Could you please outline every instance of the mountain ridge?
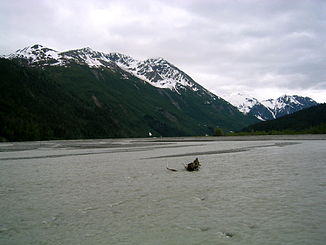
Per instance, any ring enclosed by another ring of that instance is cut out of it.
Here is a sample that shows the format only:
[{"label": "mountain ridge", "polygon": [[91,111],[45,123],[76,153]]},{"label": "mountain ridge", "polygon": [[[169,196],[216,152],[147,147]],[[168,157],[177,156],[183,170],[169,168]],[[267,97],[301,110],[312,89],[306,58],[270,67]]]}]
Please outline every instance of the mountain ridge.
[{"label": "mountain ridge", "polygon": [[241,93],[238,93],[230,95],[225,99],[238,108],[242,113],[252,115],[263,121],[275,119],[298,111],[313,106],[317,105],[318,103],[309,97],[305,97],[296,95],[283,95],[275,99],[269,99],[260,101],[257,99],[249,95]]},{"label": "mountain ridge", "polygon": [[198,90],[199,85],[207,94],[213,94],[194,81],[191,77],[161,57],[157,58],[150,58],[142,61],[134,59],[130,56],[115,52],[107,53],[95,51],[88,47],[79,49],[75,49],[61,52],[51,49],[39,44],[36,44],[31,46],[16,50],[16,52],[5,57],[11,59],[26,59],[29,66],[66,66],[73,62],[80,64],[85,64],[89,66],[98,68],[103,67],[114,69],[118,66],[127,72],[149,83],[153,86],[160,88],[167,88],[178,92],[178,90],[187,87],[194,90]]}]

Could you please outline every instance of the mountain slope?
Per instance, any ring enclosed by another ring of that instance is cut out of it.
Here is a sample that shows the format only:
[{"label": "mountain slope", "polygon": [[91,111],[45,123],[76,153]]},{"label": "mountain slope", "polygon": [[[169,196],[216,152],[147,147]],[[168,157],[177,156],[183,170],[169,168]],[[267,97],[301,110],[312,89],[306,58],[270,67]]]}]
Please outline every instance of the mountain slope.
[{"label": "mountain slope", "polygon": [[266,120],[270,120],[284,116],[309,107],[314,106],[318,104],[317,102],[308,97],[304,97],[295,95],[292,96],[286,95],[280,97],[275,100],[271,99],[260,101],[248,95],[237,93],[238,94],[233,94],[226,99],[235,106],[242,112],[246,114],[254,116],[261,120],[265,121]]},{"label": "mountain slope", "polygon": [[288,131],[301,132],[305,131],[309,133],[326,133],[326,104],[318,104],[320,105],[310,107],[282,117],[273,120],[261,122],[247,127],[242,131],[252,132],[253,131],[263,131],[267,132],[274,131]]},{"label": "mountain slope", "polygon": [[114,137],[123,136],[123,132],[120,126],[113,119],[109,114],[103,113],[91,104],[84,101],[68,91],[43,71],[20,66],[20,65],[5,59],[0,59],[0,72],[1,76],[0,93],[0,136],[8,140],[35,140],[58,139],[89,138],[97,138],[104,134]]},{"label": "mountain slope", "polygon": [[[160,88],[136,77],[133,73],[122,68],[107,55],[87,49],[74,50],[61,53],[38,45],[20,52],[29,53],[29,57],[23,55],[9,56],[11,60],[1,59],[0,65],[2,81],[0,95],[0,136],[10,140],[30,140],[80,138],[135,137],[146,137],[150,131],[154,136],[183,136],[213,134],[214,127],[218,126],[228,130],[237,130],[256,121],[254,118],[244,115],[224,100],[212,94],[194,82],[190,85],[184,85],[178,80],[174,80],[175,86],[168,88]],[[157,68],[155,72],[164,77],[159,71],[165,70]],[[143,73],[149,77],[150,73]]]}]

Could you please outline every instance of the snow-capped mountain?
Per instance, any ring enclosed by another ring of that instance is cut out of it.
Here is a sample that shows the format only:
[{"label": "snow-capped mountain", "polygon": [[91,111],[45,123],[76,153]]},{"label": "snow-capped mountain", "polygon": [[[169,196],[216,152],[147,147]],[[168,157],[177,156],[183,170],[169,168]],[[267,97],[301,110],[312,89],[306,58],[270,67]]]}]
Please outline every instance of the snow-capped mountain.
[{"label": "snow-capped mountain", "polygon": [[296,95],[288,96],[290,95],[283,95],[275,100],[271,99],[262,101],[261,104],[268,108],[274,112],[274,118],[278,118],[295,112],[318,104],[317,102],[310,98]]},{"label": "snow-capped mountain", "polygon": [[281,117],[285,115],[290,114],[295,112],[318,104],[317,102],[312,99],[308,97],[304,97],[295,95],[291,96],[287,95],[284,95],[276,99],[271,99],[260,101],[257,99],[248,95],[240,93],[232,94],[225,99],[238,108],[242,113],[252,115],[256,117],[261,120],[269,120]]},{"label": "snow-capped mountain", "polygon": [[[29,135],[34,132],[32,139],[68,138],[99,137],[144,137],[150,134],[157,136],[171,136],[212,135],[216,126],[226,131],[235,131],[257,122],[256,118],[243,114],[235,107],[198,84],[188,75],[167,61],[162,58],[150,59],[140,61],[124,54],[98,52],[88,48],[84,48],[61,52],[39,45],[35,45],[19,50],[15,53],[0,59],[0,68],[5,71],[8,79],[4,79],[6,84],[1,91],[0,101],[11,114],[4,113],[0,115],[6,117],[10,127],[4,138],[17,139],[10,133],[18,130],[17,125],[24,129],[25,136],[18,139],[30,139]],[[27,111],[24,115],[20,111]],[[25,126],[20,126],[22,121]]]},{"label": "snow-capped mountain", "polygon": [[[95,51],[90,48],[85,48],[72,50],[61,52],[38,44],[18,50],[16,52],[4,57],[11,59],[21,59],[30,66],[62,66],[66,67],[74,63],[85,65],[92,68],[106,68],[120,72],[125,79],[128,79],[128,74],[136,77],[158,88],[170,89],[180,94],[184,90],[189,90],[196,93],[199,96],[203,96],[207,98],[204,104],[210,104],[221,98],[213,94],[195,82],[191,77],[164,59],[162,58],[154,58],[143,60],[137,60],[127,55],[116,53],[106,53]],[[285,95],[279,98],[260,101],[248,95],[242,94],[233,94],[225,99],[245,114],[253,115],[261,120],[270,120],[302,109],[317,104],[317,103],[310,98],[297,96],[289,96]]]},{"label": "snow-capped mountain", "polygon": [[195,91],[204,89],[206,93],[212,94],[192,80],[193,79],[163,58],[148,59],[143,61],[138,60],[126,55],[118,53],[110,53],[106,54],[102,52],[95,51],[90,48],[85,48],[61,52],[37,44],[32,46],[17,50],[14,54],[9,55],[5,58],[13,59],[16,58],[25,59],[30,66],[66,66],[73,62],[79,64],[85,64],[91,67],[104,67],[112,69],[116,69],[118,67],[131,74],[145,81],[158,88],[167,88],[178,92],[180,88],[189,88]]}]

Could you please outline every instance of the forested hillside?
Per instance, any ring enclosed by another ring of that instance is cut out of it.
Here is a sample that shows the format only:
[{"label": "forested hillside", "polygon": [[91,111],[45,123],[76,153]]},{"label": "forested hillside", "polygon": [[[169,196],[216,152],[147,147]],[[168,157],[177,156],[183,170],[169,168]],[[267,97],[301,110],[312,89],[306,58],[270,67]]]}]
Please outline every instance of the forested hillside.
[{"label": "forested hillside", "polygon": [[7,59],[0,59],[0,137],[4,140],[16,141],[21,140],[74,139],[87,138],[130,137],[147,137],[150,131],[153,136],[183,136],[213,134],[216,125],[226,130],[237,130],[256,121],[253,117],[245,116],[232,106],[223,100],[213,96],[199,96],[198,92],[185,89],[179,94],[169,89],[157,88],[117,67],[113,69],[104,68],[92,68],[84,65],[74,64],[66,66],[28,67]]}]

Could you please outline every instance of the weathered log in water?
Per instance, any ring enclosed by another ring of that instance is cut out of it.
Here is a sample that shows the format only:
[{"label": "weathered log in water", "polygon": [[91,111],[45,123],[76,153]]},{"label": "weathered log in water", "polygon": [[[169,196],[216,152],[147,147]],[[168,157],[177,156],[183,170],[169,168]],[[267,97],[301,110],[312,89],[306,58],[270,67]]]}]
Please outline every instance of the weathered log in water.
[{"label": "weathered log in water", "polygon": [[[188,171],[198,171],[201,165],[197,157],[193,162],[186,164],[184,164],[185,169]],[[171,168],[170,168],[167,164],[166,169],[174,172],[176,172],[179,170]]]},{"label": "weathered log in water", "polygon": [[196,158],[193,162],[186,164],[185,167],[187,171],[198,171],[201,165],[199,162],[198,158]]}]

